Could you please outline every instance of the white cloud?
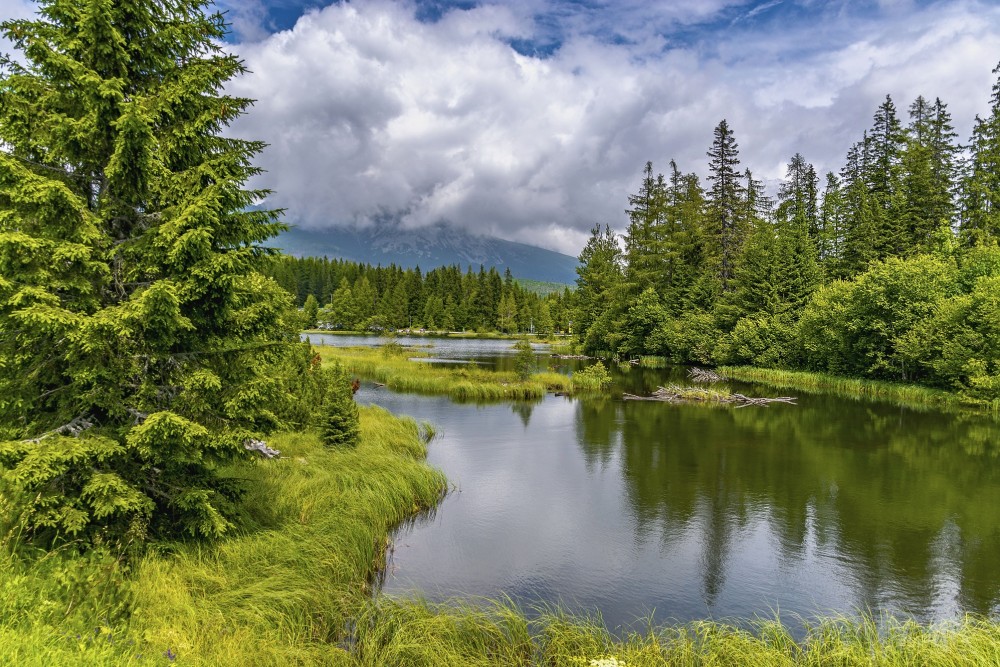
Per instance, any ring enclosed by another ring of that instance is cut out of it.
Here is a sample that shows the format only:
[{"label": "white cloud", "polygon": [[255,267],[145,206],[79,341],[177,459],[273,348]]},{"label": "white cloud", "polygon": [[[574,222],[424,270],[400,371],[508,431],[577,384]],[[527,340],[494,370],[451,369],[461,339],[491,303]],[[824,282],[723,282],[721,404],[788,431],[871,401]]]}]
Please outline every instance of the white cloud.
[{"label": "white cloud", "polygon": [[233,33],[243,42],[253,42],[262,40],[268,37],[272,31],[269,24],[267,7],[263,0],[216,0],[216,8],[224,13],[227,22],[230,26]]},{"label": "white cloud", "polygon": [[[627,194],[635,189],[646,159],[663,171],[672,157],[683,170],[704,173],[705,154],[717,121],[726,117],[736,132],[743,164],[767,179],[781,178],[788,158],[798,150],[821,170],[838,169],[849,145],[859,138],[885,94],[891,92],[901,116],[917,93],[947,101],[964,139],[975,114],[985,109],[992,79],[990,71],[1000,51],[1000,9],[972,2],[944,3],[920,10],[898,4],[890,21],[849,22],[844,11],[830,14],[823,26],[801,25],[755,33],[746,21],[685,47],[663,48],[670,40],[649,27],[649,3],[637,4],[619,23],[628,44],[614,45],[597,39],[584,18],[564,36],[560,49],[545,60],[517,54],[506,40],[536,36],[546,29],[533,21],[535,2],[451,12],[435,23],[418,22],[409,4],[362,0],[308,13],[290,30],[236,48],[254,73],[231,84],[231,92],[259,99],[234,130],[242,135],[271,143],[260,162],[268,171],[261,183],[276,191],[271,204],[287,208],[289,221],[312,227],[369,222],[389,215],[413,226],[447,220],[470,229],[577,254],[595,222],[624,227]],[[678,23],[714,16],[729,3],[672,3],[674,14],[657,20]]]}]

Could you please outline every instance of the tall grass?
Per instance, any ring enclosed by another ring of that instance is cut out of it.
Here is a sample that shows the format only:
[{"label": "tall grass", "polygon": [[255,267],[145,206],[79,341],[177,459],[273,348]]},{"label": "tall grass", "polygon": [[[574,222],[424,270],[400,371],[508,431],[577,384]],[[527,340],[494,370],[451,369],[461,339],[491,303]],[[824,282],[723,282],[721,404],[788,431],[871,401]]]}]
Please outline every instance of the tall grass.
[{"label": "tall grass", "polygon": [[742,627],[711,621],[659,627],[648,622],[614,635],[596,617],[582,619],[551,610],[529,616],[508,602],[432,605],[419,601],[381,600],[369,605],[360,617],[354,657],[358,667],[463,665],[488,666],[524,665],[648,667],[702,665],[764,666],[773,665],[903,666],[908,665],[996,665],[1000,659],[1000,627],[996,622],[969,617],[954,623],[930,627],[911,622],[867,616],[856,618],[830,618],[807,625],[804,636],[798,641],[780,620],[756,620]]},{"label": "tall grass", "polygon": [[992,621],[970,617],[948,624],[929,626],[888,618],[830,618],[807,624],[804,636],[798,641],[780,620],[756,620],[742,627],[711,621],[659,627],[649,622],[617,635],[608,631],[599,618],[573,617],[554,609],[530,616],[506,601],[475,605],[464,603],[433,605],[420,601],[382,601],[368,605],[358,624],[358,636],[354,654],[355,664],[364,667],[461,665],[492,666],[520,665],[649,667],[701,665],[883,665],[890,667],[909,665],[1000,665],[1000,625]]},{"label": "tall grass", "polygon": [[915,385],[837,376],[820,373],[739,366],[739,367],[718,367],[717,372],[726,377],[735,380],[760,383],[774,387],[825,393],[847,398],[862,398],[880,400],[907,407],[928,408],[986,407],[981,404],[948,391]]},{"label": "tall grass", "polygon": [[669,359],[663,356],[649,355],[639,356],[639,364],[641,367],[653,369],[663,369],[672,365]]},{"label": "tall grass", "polygon": [[141,664],[143,650],[127,633],[126,613],[127,609],[126,570],[121,561],[100,548],[82,556],[74,543],[46,553],[35,550],[19,543],[15,532],[7,535],[0,543],[0,664],[34,667]]},{"label": "tall grass", "polygon": [[481,402],[517,400],[533,400],[543,397],[547,391],[568,391],[572,386],[568,377],[552,372],[534,374],[526,380],[520,380],[514,372],[504,372],[480,368],[472,364],[437,364],[410,360],[406,357],[411,351],[390,349],[319,347],[318,352],[324,360],[337,360],[349,373],[381,383],[396,391],[429,394],[445,394],[458,401]]},{"label": "tall grass", "polygon": [[213,546],[179,545],[168,554],[153,554],[141,561],[135,578],[132,628],[158,651],[170,650],[191,665],[350,664],[342,643],[349,634],[351,616],[372,593],[373,575],[383,568],[389,530],[415,513],[434,506],[445,490],[444,476],[423,464],[424,446],[418,425],[374,407],[361,410],[361,445],[350,449],[325,449],[314,434],[293,434],[274,439],[272,445],[283,451],[281,460],[262,463],[244,472],[250,488],[245,503],[244,532]]}]

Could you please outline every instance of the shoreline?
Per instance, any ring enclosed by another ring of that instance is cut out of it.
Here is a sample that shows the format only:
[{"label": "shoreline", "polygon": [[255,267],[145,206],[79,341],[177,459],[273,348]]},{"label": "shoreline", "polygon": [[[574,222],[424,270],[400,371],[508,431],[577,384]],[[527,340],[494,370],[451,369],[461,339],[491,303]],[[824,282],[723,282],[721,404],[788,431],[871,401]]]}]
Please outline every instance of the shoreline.
[{"label": "shoreline", "polygon": [[747,366],[720,366],[713,369],[724,377],[735,381],[756,383],[776,388],[791,389],[817,394],[827,394],[849,399],[888,402],[904,407],[923,410],[969,411],[984,414],[997,414],[1000,410],[1000,404],[975,400],[951,391],[919,385],[848,377],[816,372],[773,369]]}]

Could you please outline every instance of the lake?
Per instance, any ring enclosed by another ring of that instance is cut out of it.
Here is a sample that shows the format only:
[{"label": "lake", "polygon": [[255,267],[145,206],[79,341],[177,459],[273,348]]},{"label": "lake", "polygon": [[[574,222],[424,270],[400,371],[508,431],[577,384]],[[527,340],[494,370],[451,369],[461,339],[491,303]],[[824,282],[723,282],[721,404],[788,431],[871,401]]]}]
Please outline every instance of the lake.
[{"label": "lake", "polygon": [[[580,400],[550,395],[535,403],[480,405],[454,403],[449,398],[398,394],[365,382],[356,399],[434,423],[438,434],[429,446],[428,462],[444,471],[454,488],[434,512],[413,522],[398,533],[382,591],[394,595],[418,594],[429,599],[509,596],[524,605],[557,603],[576,614],[598,612],[612,629],[651,615],[659,622],[782,616],[785,621],[866,610],[937,622],[967,613],[994,614],[1000,611],[1000,424],[991,417],[949,414],[801,393],[797,405],[736,408],[621,401],[621,393],[649,394],[660,384],[683,381],[684,371],[637,369],[616,373],[616,387],[602,396]],[[511,340],[399,339],[419,356],[467,360],[506,368],[512,363]],[[569,372],[585,363],[552,359],[540,350],[539,365]],[[751,395],[788,395],[763,387],[737,383],[734,388]],[[357,344],[342,336],[310,336],[314,343]]]}]

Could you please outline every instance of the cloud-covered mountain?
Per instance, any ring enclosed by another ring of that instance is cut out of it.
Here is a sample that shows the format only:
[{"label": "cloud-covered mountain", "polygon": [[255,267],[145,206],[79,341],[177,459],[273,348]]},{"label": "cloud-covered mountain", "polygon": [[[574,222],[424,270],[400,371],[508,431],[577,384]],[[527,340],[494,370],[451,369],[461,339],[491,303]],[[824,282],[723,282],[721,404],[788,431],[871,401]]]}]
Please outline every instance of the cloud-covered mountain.
[{"label": "cloud-covered mountain", "polygon": [[470,266],[477,272],[480,266],[495,267],[502,274],[508,267],[516,278],[571,284],[576,278],[577,258],[533,246],[491,237],[474,235],[456,227],[439,224],[415,229],[406,229],[393,225],[381,225],[364,228],[334,228],[322,230],[309,230],[294,228],[280,235],[271,244],[294,256],[326,256],[385,266],[392,263],[402,267],[419,267],[426,270],[445,265],[458,265],[465,269]]},{"label": "cloud-covered mountain", "polygon": [[871,127],[876,109],[890,93],[904,125],[908,107],[918,94],[947,103],[961,141],[969,136],[976,113],[988,113],[992,71],[1000,52],[1000,2],[993,0],[677,0],[673,2],[548,0],[351,0],[222,0],[244,42],[230,46],[250,71],[227,84],[226,92],[258,100],[232,127],[233,135],[270,144],[255,162],[266,171],[252,185],[274,191],[266,203],[311,229],[396,219],[410,228],[446,221],[469,230],[576,255],[596,223],[623,230],[629,194],[638,191],[647,159],[665,174],[673,157],[682,171],[707,176],[707,155],[716,125],[725,118],[739,144],[741,164],[775,191],[793,154],[800,153],[822,174],[840,171],[849,148]]}]

